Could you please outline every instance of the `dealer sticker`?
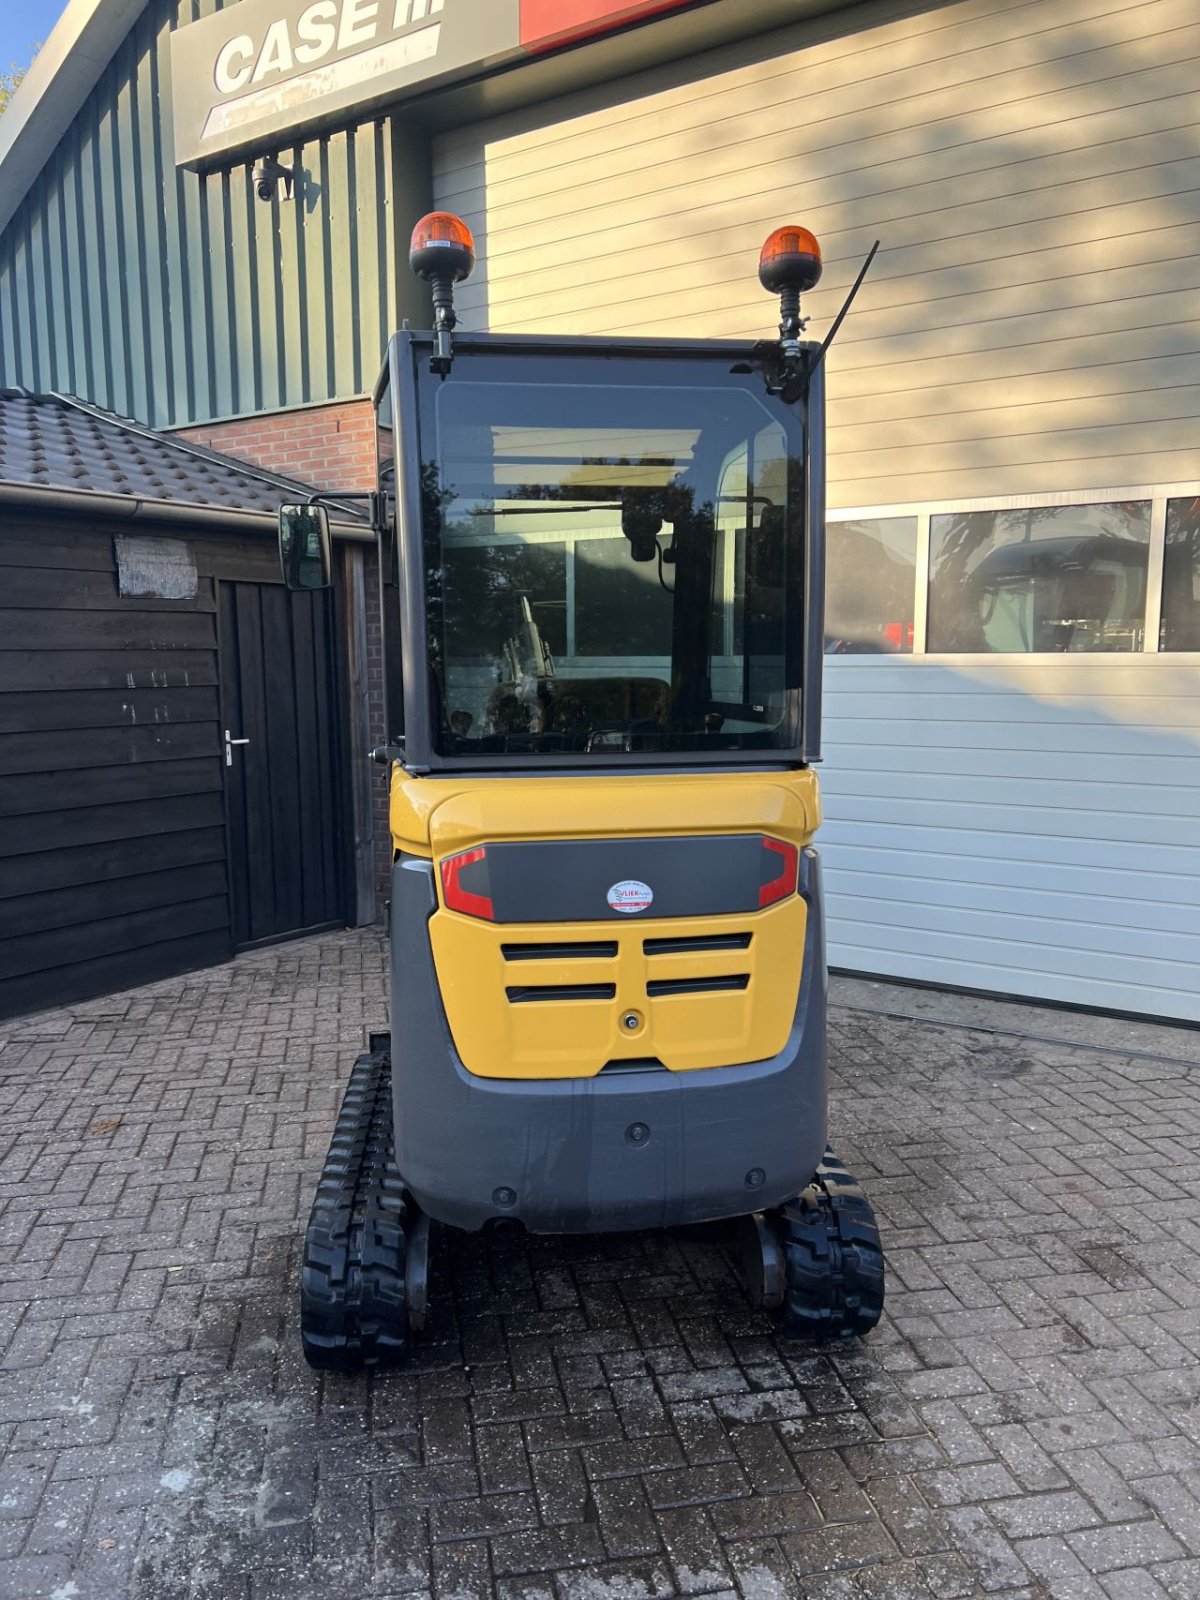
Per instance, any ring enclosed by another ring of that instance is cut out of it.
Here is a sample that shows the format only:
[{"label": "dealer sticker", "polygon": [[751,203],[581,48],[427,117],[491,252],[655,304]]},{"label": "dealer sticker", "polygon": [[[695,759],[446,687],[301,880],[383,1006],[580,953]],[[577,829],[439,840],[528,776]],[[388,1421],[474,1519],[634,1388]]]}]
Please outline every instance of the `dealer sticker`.
[{"label": "dealer sticker", "polygon": [[613,911],[625,914],[634,914],[647,910],[653,902],[653,892],[647,884],[639,880],[624,880],[613,885],[607,892],[607,903]]}]

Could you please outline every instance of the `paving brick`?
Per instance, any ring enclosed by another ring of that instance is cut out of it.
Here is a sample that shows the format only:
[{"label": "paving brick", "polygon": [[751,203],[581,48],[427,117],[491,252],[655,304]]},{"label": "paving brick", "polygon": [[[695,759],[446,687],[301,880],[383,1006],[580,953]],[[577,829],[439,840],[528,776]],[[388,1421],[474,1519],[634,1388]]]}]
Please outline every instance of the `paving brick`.
[{"label": "paving brick", "polygon": [[947,1550],[950,1544],[946,1531],[911,1480],[901,1476],[881,1479],[871,1490],[872,1512],[879,1517],[900,1551],[909,1556],[921,1557]]},{"label": "paving brick", "polygon": [[1027,1580],[1028,1572],[1018,1553],[1001,1535],[982,1509],[975,1507],[958,1507],[945,1514],[951,1539],[959,1551],[975,1568],[982,1586],[989,1591],[1019,1587]]},{"label": "paving brick", "polygon": [[599,1564],[585,1572],[566,1571],[558,1576],[558,1587],[562,1600],[596,1600],[600,1596],[614,1600],[672,1600],[674,1593],[669,1572],[663,1565],[641,1562],[615,1562]]},{"label": "paving brick", "polygon": [[539,1452],[529,1458],[541,1520],[548,1525],[579,1522],[584,1519],[589,1503],[589,1485],[579,1453],[574,1451]]},{"label": "paving brick", "polygon": [[592,1488],[592,1501],[606,1549],[611,1557],[647,1556],[661,1550],[661,1539],[657,1522],[651,1512],[646,1493],[641,1480],[637,1478],[610,1479],[596,1484]]},{"label": "paving brick", "polygon": [[988,1445],[1004,1462],[1022,1488],[1032,1491],[1049,1490],[1065,1488],[1070,1480],[1038,1444],[1026,1427],[1018,1424],[1005,1424],[984,1428],[983,1433]]},{"label": "paving brick", "polygon": [[583,1524],[531,1531],[496,1538],[491,1541],[494,1571],[500,1576],[543,1572],[558,1572],[575,1566],[592,1567],[604,1560],[606,1554],[598,1526],[594,1524]]},{"label": "paving brick", "polygon": [[831,1522],[868,1520],[874,1513],[872,1500],[859,1486],[836,1451],[806,1451],[794,1450],[794,1460],[801,1483],[825,1520]]},{"label": "paving brick", "polygon": [[1177,1540],[1159,1523],[1148,1520],[1092,1529],[1068,1535],[1068,1544],[1090,1572],[1103,1572],[1122,1567],[1136,1567],[1177,1559],[1186,1553]]},{"label": "paving brick", "polygon": [[739,1463],[754,1492],[768,1494],[797,1489],[801,1485],[796,1468],[773,1427],[765,1422],[748,1425],[734,1425],[729,1428],[729,1434]]},{"label": "paving brick", "polygon": [[722,1545],[705,1508],[683,1508],[658,1512],[658,1523],[662,1540],[671,1563],[677,1588],[684,1595],[705,1595],[727,1588],[729,1576]]},{"label": "paving brick", "polygon": [[[384,1015],[385,949],[371,931],[327,936],[245,956],[231,966],[3,1026],[0,1044],[0,1402],[0,1595],[75,1584],[84,1600],[350,1600],[495,1595],[501,1600],[629,1600],[671,1595],[812,1600],[1194,1600],[1199,1593],[1200,1232],[1192,1217],[1200,1190],[1200,1080],[1180,1066],[1020,1036],[1009,1011],[999,1034],[832,1008],[830,1026],[834,1137],[863,1175],[885,1225],[892,1278],[888,1317],[867,1344],[829,1350],[782,1345],[732,1281],[723,1230],[563,1240],[441,1234],[435,1248],[432,1323],[408,1370],[371,1379],[312,1374],[297,1349],[294,1312],[299,1233],[345,1075],[364,1028]],[[1060,1026],[1029,1011],[1032,1036]]]},{"label": "paving brick", "polygon": [[939,1506],[959,1506],[1019,1495],[1020,1487],[1005,1467],[997,1463],[915,1474],[915,1480],[922,1492],[931,1504]]},{"label": "paving brick", "polygon": [[810,1495],[800,1492],[742,1498],[732,1498],[724,1502],[711,1501],[708,1505],[709,1515],[720,1536],[727,1541],[793,1533],[818,1526],[822,1520]]},{"label": "paving brick", "polygon": [[652,1438],[641,1440],[619,1441],[584,1447],[581,1453],[589,1478],[601,1479],[651,1473],[676,1472],[683,1465],[683,1455],[677,1442],[672,1438]]},{"label": "paving brick", "polygon": [[489,1544],[485,1539],[469,1542],[435,1547],[432,1554],[432,1564],[434,1591],[439,1600],[491,1600],[493,1589]]},{"label": "paving brick", "polygon": [[858,1567],[882,1561],[895,1560],[898,1549],[881,1523],[853,1523],[822,1526],[782,1538],[781,1545],[793,1570],[801,1578],[814,1574]]}]

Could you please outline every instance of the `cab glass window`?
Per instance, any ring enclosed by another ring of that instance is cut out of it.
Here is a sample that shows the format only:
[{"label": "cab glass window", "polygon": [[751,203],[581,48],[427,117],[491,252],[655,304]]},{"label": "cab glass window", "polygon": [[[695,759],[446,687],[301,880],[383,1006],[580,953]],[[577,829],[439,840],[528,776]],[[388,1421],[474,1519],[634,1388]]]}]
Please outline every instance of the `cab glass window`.
[{"label": "cab glass window", "polygon": [[930,652],[1132,652],[1143,648],[1149,543],[1150,502],[1071,506],[1048,506],[932,516],[930,526],[930,580],[927,647]]},{"label": "cab glass window", "polygon": [[789,432],[748,387],[466,382],[457,372],[434,398],[438,454],[423,465],[428,644],[436,748],[443,754],[574,754],[717,749],[789,748],[797,743],[803,556],[802,530],[789,513]]},{"label": "cab glass window", "polygon": [[384,638],[384,726],[377,730],[386,742],[402,739],[404,730],[404,715],[398,579],[395,430],[392,387],[389,377],[383,384],[375,405],[376,487],[381,497],[382,528],[380,538],[378,577]]}]

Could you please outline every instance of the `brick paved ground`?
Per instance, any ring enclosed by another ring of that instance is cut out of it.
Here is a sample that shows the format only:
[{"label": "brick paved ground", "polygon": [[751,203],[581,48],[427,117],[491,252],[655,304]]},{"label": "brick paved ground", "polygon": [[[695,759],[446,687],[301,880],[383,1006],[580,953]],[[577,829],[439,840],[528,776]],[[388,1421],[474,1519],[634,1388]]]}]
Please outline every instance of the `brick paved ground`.
[{"label": "brick paved ground", "polygon": [[868,1344],[831,1355],[778,1344],[732,1282],[721,1230],[576,1242],[456,1239],[440,1250],[433,1333],[411,1371],[375,1382],[317,1379],[300,1361],[295,1324],[297,1241],[351,1055],[383,1011],[380,949],[374,934],[343,934],[259,953],[220,970],[0,1027],[0,1449],[1,1600],[352,1600],[409,1594],[518,1600],[626,1600],[666,1595],[898,1600],[979,1596],[1105,1600],[1193,1600],[1200,1595],[1200,1085],[1194,1035],[971,1003],[971,1027],[880,1013],[931,1004],[880,986],[846,985],[833,1019],[836,1145],[867,1182],[884,1224],[891,1274],[888,1318]]}]

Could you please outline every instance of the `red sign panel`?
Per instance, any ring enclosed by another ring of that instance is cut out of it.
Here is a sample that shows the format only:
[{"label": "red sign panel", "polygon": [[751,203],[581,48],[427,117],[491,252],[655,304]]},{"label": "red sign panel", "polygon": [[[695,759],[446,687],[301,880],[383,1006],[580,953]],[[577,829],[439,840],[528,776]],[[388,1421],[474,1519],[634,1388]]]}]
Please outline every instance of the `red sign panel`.
[{"label": "red sign panel", "polygon": [[572,42],[614,30],[657,14],[678,9],[692,0],[520,0],[521,45],[529,51],[538,51],[553,49]]}]

